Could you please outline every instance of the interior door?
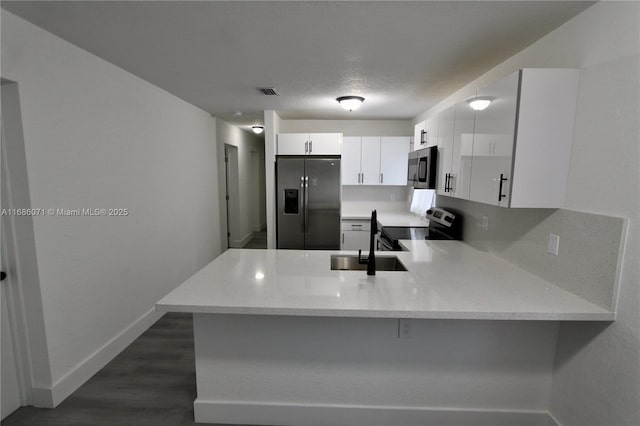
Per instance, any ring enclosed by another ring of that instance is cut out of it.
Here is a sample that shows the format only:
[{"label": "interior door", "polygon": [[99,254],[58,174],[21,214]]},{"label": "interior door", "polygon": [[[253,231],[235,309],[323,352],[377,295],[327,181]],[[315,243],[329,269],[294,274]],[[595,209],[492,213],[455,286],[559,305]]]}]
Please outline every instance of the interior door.
[{"label": "interior door", "polygon": [[305,162],[304,158],[286,158],[278,157],[276,166],[277,192],[276,190],[277,213],[277,247],[281,249],[304,249],[304,200],[306,183],[304,166]]},{"label": "interior door", "polygon": [[311,158],[307,157],[305,161],[305,180],[307,180],[305,218],[305,249],[327,249],[336,250],[340,249],[341,224],[340,211],[341,188],[340,183],[340,158]]},{"label": "interior door", "polygon": [[[0,369],[0,414],[2,420],[19,408],[21,404],[16,361],[13,340],[13,333],[10,325],[6,291],[6,286],[9,280],[6,278],[0,282]],[[2,173],[6,172],[4,153],[5,145],[4,127],[0,117],[0,166],[3,170],[0,174],[0,199],[2,199]],[[5,249],[3,222],[4,217],[0,217],[0,271],[4,271],[4,266],[2,262],[2,255]],[[4,201],[0,206],[4,207]]]}]

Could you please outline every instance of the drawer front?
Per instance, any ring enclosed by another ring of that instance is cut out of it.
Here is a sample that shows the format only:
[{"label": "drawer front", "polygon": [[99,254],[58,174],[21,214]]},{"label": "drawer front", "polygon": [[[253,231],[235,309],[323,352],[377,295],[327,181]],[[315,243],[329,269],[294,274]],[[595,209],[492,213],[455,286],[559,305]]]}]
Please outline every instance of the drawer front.
[{"label": "drawer front", "polygon": [[345,231],[370,231],[370,220],[342,220],[341,229]]}]

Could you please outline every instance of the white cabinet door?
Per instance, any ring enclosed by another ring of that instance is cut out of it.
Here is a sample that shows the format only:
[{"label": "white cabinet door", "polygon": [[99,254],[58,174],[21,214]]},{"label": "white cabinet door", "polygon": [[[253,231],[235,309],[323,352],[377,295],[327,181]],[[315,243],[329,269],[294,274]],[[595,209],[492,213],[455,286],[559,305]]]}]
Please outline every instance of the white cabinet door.
[{"label": "white cabinet door", "polygon": [[424,138],[425,142],[421,147],[431,147],[437,145],[438,129],[438,117],[437,116],[429,118],[425,122],[425,134]]},{"label": "white cabinet door", "polygon": [[381,137],[380,146],[380,183],[383,185],[398,185],[407,186],[407,165],[410,141],[410,137]]},{"label": "white cabinet door", "polygon": [[282,133],[278,135],[278,144],[277,155],[306,155],[308,152],[308,133]]},{"label": "white cabinet door", "polygon": [[342,149],[341,164],[341,177],[342,185],[356,185],[360,184],[361,180],[361,137],[344,137]]},{"label": "white cabinet door", "polygon": [[361,171],[362,173],[362,184],[369,185],[380,185],[380,151],[381,137],[362,137]]},{"label": "white cabinet door", "polygon": [[342,133],[309,133],[309,154],[317,156],[326,155],[341,155],[342,149]]},{"label": "white cabinet door", "polygon": [[473,142],[475,111],[465,102],[461,102],[455,105],[454,137],[453,142],[452,163],[451,174],[449,180],[449,185],[451,190],[448,194],[457,198],[468,199],[471,179],[471,167]]},{"label": "white cabinet door", "polygon": [[508,206],[509,198],[509,187],[511,180],[511,172],[513,145],[515,130],[518,87],[518,72],[506,77],[478,92],[478,96],[488,96],[495,99],[485,110],[476,112],[474,134],[470,200],[478,202],[503,206]]},{"label": "white cabinet door", "polygon": [[413,150],[418,150],[426,147],[427,146],[423,143],[424,133],[426,130],[426,121],[421,121],[414,126],[414,137]]},{"label": "white cabinet door", "polygon": [[451,195],[449,189],[449,181],[452,170],[453,151],[454,139],[455,105],[441,112],[438,116],[439,125],[438,130],[438,162],[439,166],[437,188],[438,195]]},{"label": "white cabinet door", "polygon": [[361,231],[342,231],[342,241],[341,250],[360,250],[367,251],[369,248],[369,232]]}]

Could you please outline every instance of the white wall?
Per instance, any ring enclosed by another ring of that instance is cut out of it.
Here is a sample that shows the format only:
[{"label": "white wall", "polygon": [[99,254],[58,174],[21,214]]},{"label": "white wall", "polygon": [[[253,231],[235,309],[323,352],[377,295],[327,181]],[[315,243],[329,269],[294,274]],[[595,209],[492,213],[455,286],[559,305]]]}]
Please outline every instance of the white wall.
[{"label": "white wall", "polygon": [[[225,198],[225,187],[226,179],[224,163],[224,144],[237,147],[238,151],[239,191],[239,198],[237,224],[237,231],[232,233],[232,247],[242,247],[251,238],[255,230],[255,221],[256,211],[260,212],[260,228],[266,227],[266,216],[264,210],[264,155],[265,149],[264,140],[216,117],[216,138],[218,146],[218,175],[220,199],[221,233],[221,239],[220,246],[222,251],[227,250],[227,241],[226,237],[227,225]],[[252,152],[258,155],[260,167],[257,171],[253,170]],[[261,179],[256,182],[255,178],[257,174]]]},{"label": "white wall", "polygon": [[[575,67],[581,70],[580,84],[566,206],[570,209],[629,218],[628,235],[619,282],[617,320],[609,326],[596,324],[562,324],[560,329],[550,410],[562,425],[640,425],[640,328],[640,264],[640,180],[638,172],[640,162],[638,118],[640,114],[639,102],[640,2],[600,2],[463,88],[413,121],[417,122],[473,94],[475,90],[522,67]],[[559,235],[565,235],[569,227],[557,229]],[[595,252],[584,255],[599,255]]]},{"label": "white wall", "polygon": [[[316,425],[447,425],[536,426],[549,425],[546,407],[549,395],[557,329],[557,323],[542,321],[477,321],[411,320],[411,338],[398,339],[398,320],[382,318],[340,318],[281,316],[194,315],[198,396],[194,405],[196,419],[208,423],[254,423]],[[382,417],[371,418],[372,410]]]},{"label": "white wall", "polygon": [[159,315],[154,312],[155,302],[219,254],[219,200],[214,120],[207,113],[3,10],[2,15],[2,77],[18,83],[24,133],[24,150],[31,208],[128,208],[127,217],[34,217],[33,228],[42,302],[42,314],[46,333],[46,358],[50,374],[35,366],[33,379],[35,404],[56,405],[140,334]]},{"label": "white wall", "polygon": [[343,133],[344,136],[413,136],[414,132],[414,128],[411,120],[281,120],[280,127],[280,132],[285,133],[301,133],[308,132],[313,133],[332,132]]},{"label": "white wall", "polygon": [[273,110],[265,110],[264,115],[265,128],[264,132],[265,138],[265,171],[266,193],[266,207],[267,229],[267,244],[269,249],[276,249],[276,226],[277,220],[275,198],[275,168],[276,146],[277,135],[280,131],[281,120],[277,113]]}]

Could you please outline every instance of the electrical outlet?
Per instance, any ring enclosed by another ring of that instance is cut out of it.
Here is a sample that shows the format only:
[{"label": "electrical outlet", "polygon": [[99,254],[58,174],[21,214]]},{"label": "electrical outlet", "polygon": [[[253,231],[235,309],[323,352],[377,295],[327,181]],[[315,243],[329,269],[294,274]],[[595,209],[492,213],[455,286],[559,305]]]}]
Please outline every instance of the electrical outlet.
[{"label": "electrical outlet", "polygon": [[559,241],[560,237],[558,235],[554,234],[550,234],[549,236],[548,245],[547,251],[552,254],[558,256],[559,248]]},{"label": "electrical outlet", "polygon": [[395,201],[396,197],[395,194],[391,193],[393,194],[390,194],[390,201]]},{"label": "electrical outlet", "polygon": [[482,229],[487,230],[488,230],[489,226],[489,217],[485,215],[482,219],[482,223],[481,225]]},{"label": "electrical outlet", "polygon": [[403,338],[410,338],[411,336],[411,320],[409,319],[399,319],[398,322],[398,338],[402,339]]}]

